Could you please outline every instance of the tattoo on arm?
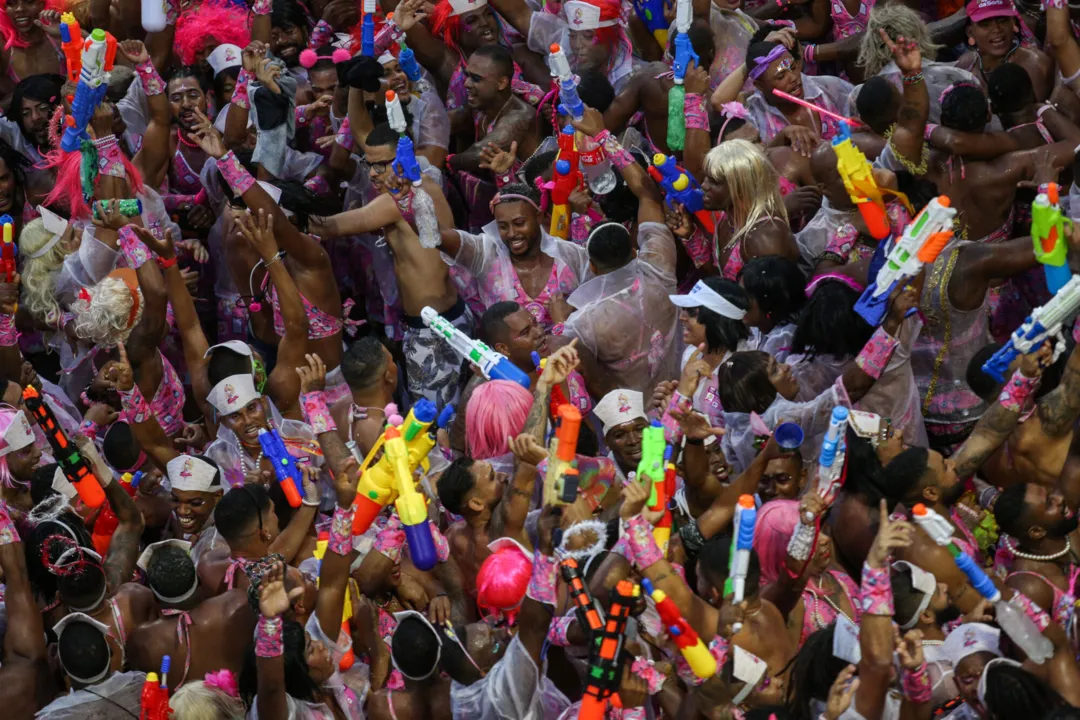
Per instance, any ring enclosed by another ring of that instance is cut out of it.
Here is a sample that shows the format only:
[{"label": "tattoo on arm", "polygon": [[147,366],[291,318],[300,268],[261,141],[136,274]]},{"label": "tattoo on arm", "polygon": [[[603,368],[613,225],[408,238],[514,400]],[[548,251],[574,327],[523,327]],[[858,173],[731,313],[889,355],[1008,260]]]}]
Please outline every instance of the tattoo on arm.
[{"label": "tattoo on arm", "polygon": [[1007,439],[1015,429],[1019,417],[1018,413],[1006,409],[996,401],[979,421],[971,436],[960,449],[955,459],[955,471],[960,478],[971,476]]},{"label": "tattoo on arm", "polygon": [[330,431],[319,435],[318,440],[324,454],[327,464],[336,477],[340,472],[342,467],[351,454],[336,431]]},{"label": "tattoo on arm", "polygon": [[534,399],[524,426],[523,433],[532,434],[542,445],[544,432],[546,428],[547,412],[549,406],[552,389],[548,383],[539,383],[534,395]]},{"label": "tattoo on arm", "polygon": [[1052,437],[1061,437],[1071,429],[1080,415],[1080,368],[1074,368],[1071,357],[1058,388],[1040,400],[1037,405],[1038,416],[1041,423],[1043,432]]}]

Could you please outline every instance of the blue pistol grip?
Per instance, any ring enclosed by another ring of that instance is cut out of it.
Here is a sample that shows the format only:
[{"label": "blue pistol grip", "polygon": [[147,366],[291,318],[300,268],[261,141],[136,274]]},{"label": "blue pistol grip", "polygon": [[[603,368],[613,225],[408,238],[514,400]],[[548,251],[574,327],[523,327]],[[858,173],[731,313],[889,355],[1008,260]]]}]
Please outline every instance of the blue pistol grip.
[{"label": "blue pistol grip", "polygon": [[403,524],[407,540],[411,560],[418,569],[425,571],[431,570],[438,563],[438,558],[431,532],[430,521],[426,519],[420,523],[413,525]]},{"label": "blue pistol grip", "polygon": [[855,304],[855,311],[872,327],[877,327],[883,322],[889,306],[888,302],[891,295],[891,290],[877,297],[873,296],[877,288],[875,280],[866,288]]},{"label": "blue pistol grip", "polygon": [[60,23],[60,31],[61,39],[63,43],[67,43],[71,42],[71,36],[69,26],[65,23]]},{"label": "blue pistol grip", "polygon": [[361,54],[370,57],[374,57],[374,19],[369,15],[365,15],[362,22],[361,39]]},{"label": "blue pistol grip", "polygon": [[989,599],[997,593],[997,589],[993,583],[983,570],[977,566],[972,558],[964,553],[961,553],[954,557],[955,564],[964,572],[972,586],[985,598]]},{"label": "blue pistol grip", "polygon": [[440,413],[436,421],[436,426],[441,429],[445,429],[451,421],[455,413],[455,407],[451,404],[447,404]]},{"label": "blue pistol grip", "polygon": [[414,147],[411,139],[407,136],[402,136],[398,142],[395,159],[395,169],[403,178],[407,179],[411,182],[418,182],[421,178],[421,172],[418,164],[416,160]]},{"label": "blue pistol grip", "polygon": [[747,550],[752,549],[754,532],[756,521],[756,509],[747,509],[742,511],[739,528],[738,535],[736,539],[736,548],[740,550]]},{"label": "blue pistol grip", "polygon": [[1061,288],[1070,281],[1072,277],[1072,273],[1067,262],[1060,266],[1056,266],[1049,264],[1043,265],[1044,269],[1047,286],[1051,295],[1056,295]]},{"label": "blue pistol grip", "polygon": [[528,376],[515,365],[506,358],[501,358],[490,370],[490,379],[507,380],[518,384],[527,389],[530,389],[531,383]]},{"label": "blue pistol grip", "polygon": [[415,58],[415,55],[411,48],[406,48],[401,51],[399,58],[399,64],[411,82],[418,82],[422,76],[421,70],[418,63]]},{"label": "blue pistol grip", "polygon": [[1013,343],[1010,341],[1001,348],[988,360],[983,364],[982,371],[998,382],[1004,382],[1005,378],[1004,375],[1011,363],[1019,353],[1014,347]]}]

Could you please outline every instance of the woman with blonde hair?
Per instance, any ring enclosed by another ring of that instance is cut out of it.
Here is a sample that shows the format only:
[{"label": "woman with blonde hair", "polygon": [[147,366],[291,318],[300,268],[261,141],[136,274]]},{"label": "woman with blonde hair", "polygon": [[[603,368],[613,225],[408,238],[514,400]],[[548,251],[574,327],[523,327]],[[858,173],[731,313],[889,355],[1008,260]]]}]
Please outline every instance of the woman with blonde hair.
[{"label": "woman with blonde hair", "polygon": [[223,670],[218,673],[207,674],[205,680],[187,683],[176,690],[169,703],[172,720],[243,720],[245,713],[243,702],[240,700],[235,678],[229,670]]},{"label": "woman with blonde hair", "polygon": [[792,234],[779,186],[778,174],[761,148],[745,140],[729,140],[712,149],[704,160],[705,179],[702,185],[705,209],[724,213],[717,227],[715,261],[727,279],[737,280],[746,261],[754,257],[778,255],[797,261],[799,257],[798,249]]}]

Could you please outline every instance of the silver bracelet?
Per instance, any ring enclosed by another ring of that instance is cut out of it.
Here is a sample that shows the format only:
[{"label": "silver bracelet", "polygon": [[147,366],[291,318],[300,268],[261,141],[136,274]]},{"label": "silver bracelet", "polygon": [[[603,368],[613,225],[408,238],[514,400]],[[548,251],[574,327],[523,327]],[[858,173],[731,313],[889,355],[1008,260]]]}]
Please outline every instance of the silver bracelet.
[{"label": "silver bracelet", "polygon": [[794,559],[801,562],[809,558],[810,553],[816,533],[816,527],[813,525],[808,525],[800,522],[796,527],[794,532],[788,544],[787,551],[788,555]]}]

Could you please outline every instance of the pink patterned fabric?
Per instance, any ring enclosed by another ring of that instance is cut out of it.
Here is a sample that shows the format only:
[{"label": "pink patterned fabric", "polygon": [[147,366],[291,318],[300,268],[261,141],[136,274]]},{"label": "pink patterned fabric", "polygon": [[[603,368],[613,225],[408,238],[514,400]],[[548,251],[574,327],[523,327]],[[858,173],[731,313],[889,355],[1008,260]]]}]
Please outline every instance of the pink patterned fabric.
[{"label": "pink patterned fabric", "polygon": [[255,653],[257,657],[268,658],[280,657],[283,653],[283,621],[279,616],[271,619],[261,615],[256,625],[254,637],[255,643]]},{"label": "pink patterned fabric", "polygon": [[1013,374],[1010,380],[1003,388],[998,399],[1001,405],[1007,410],[1019,413],[1030,395],[1036,388],[1039,382],[1038,378],[1028,378],[1018,369]]},{"label": "pink patterned fabric", "polygon": [[842,0],[831,0],[830,10],[833,21],[833,36],[836,41],[856,35],[866,30],[870,12],[874,6],[876,0],[860,0],[859,9],[853,17],[847,9]]},{"label": "pink patterned fabric", "polygon": [[[831,604],[821,599],[831,594],[820,584],[820,578],[810,580],[802,594],[804,608],[803,625],[800,638],[800,645],[815,631],[829,626],[837,619],[838,614]],[[842,591],[847,597],[853,613],[853,620],[857,625],[862,615],[859,588],[846,573],[833,570],[825,571],[834,578],[841,587]]]},{"label": "pink patterned fabric", "polygon": [[245,558],[238,557],[236,558],[230,558],[229,564],[223,577],[225,588],[231,590],[235,588],[236,578],[236,574],[239,569],[241,571],[251,563]]},{"label": "pink patterned fabric", "polygon": [[694,264],[695,268],[701,268],[711,263],[713,255],[713,238],[708,235],[697,223],[694,223],[694,233],[688,238],[680,239],[687,253],[690,257]]},{"label": "pink patterned fabric", "polygon": [[677,445],[681,444],[683,437],[682,429],[677,419],[673,416],[673,412],[684,414],[693,409],[692,399],[685,396],[676,390],[670,399],[661,421],[664,428],[666,443]]},{"label": "pink patterned fabric", "polygon": [[888,334],[883,328],[879,327],[855,359],[856,365],[868,375],[876,380],[883,374],[893,353],[900,343],[897,339]]},{"label": "pink patterned fabric", "polygon": [[240,69],[231,99],[231,104],[244,109],[250,109],[249,86],[252,79],[251,73],[245,69]]},{"label": "pink patterned fabric", "polygon": [[632,555],[632,559],[639,569],[643,571],[653,564],[663,560],[663,555],[658,546],[654,537],[651,524],[640,514],[624,522],[624,529]]},{"label": "pink patterned fabric", "polygon": [[[725,666],[730,649],[730,642],[718,634],[713,637],[708,646],[709,651],[717,662],[718,669]],[[675,667],[677,675],[688,685],[696,687],[704,683],[705,679],[698,677],[692,670],[680,653],[675,659]]]},{"label": "pink patterned fabric", "polygon": [[569,627],[576,619],[576,615],[572,614],[556,618],[552,620],[547,637],[547,641],[552,645],[559,647],[567,647],[572,645],[567,636]]},{"label": "pink patterned fabric", "polygon": [[859,237],[859,232],[852,223],[844,223],[836,228],[830,237],[825,249],[825,253],[832,254],[846,262]]},{"label": "pink patterned fabric", "polygon": [[126,225],[118,232],[118,240],[119,246],[129,268],[137,269],[152,258],[151,252],[145,244],[138,236],[131,225]]},{"label": "pink patterned fabric", "polygon": [[903,669],[901,681],[904,695],[910,702],[918,704],[929,702],[932,695],[932,686],[925,660],[919,667],[914,670]]},{"label": "pink patterned fabric", "polygon": [[332,26],[324,20],[320,19],[310,34],[308,46],[313,49],[317,49],[329,43],[332,39],[334,35],[334,30]]},{"label": "pink patterned fabric", "polygon": [[[300,295],[309,323],[308,340],[317,340],[333,336],[340,333],[345,325],[345,321],[329,314],[318,308],[305,297]],[[285,331],[285,323],[280,311],[281,307],[276,288],[272,288],[270,293],[272,305],[275,331],[280,337],[284,337]]]},{"label": "pink patterned fabric", "polygon": [[695,93],[686,93],[684,103],[684,111],[686,115],[685,126],[687,130],[702,130],[707,132],[710,130],[704,95]]},{"label": "pink patterned fabric", "polygon": [[241,196],[256,183],[255,179],[243,166],[234,153],[230,150],[218,160],[217,167],[223,178],[228,184],[236,196]]},{"label": "pink patterned fabric", "polygon": [[163,354],[161,357],[163,369],[162,379],[154,396],[148,405],[167,435],[174,436],[184,429],[183,410],[185,400],[184,387],[179,375],[169,360]]},{"label": "pink patterned fabric", "polygon": [[254,15],[269,15],[272,11],[272,0],[254,0],[251,7],[252,11]]},{"label": "pink patterned fabric", "polygon": [[9,347],[17,345],[20,334],[16,329],[15,322],[15,315],[0,315],[0,346]]},{"label": "pink patterned fabric", "polygon": [[96,439],[100,431],[100,426],[95,422],[91,420],[83,420],[79,426],[79,432],[89,439],[93,440]]},{"label": "pink patterned fabric", "polygon": [[[1076,590],[1077,580],[1080,575],[1080,568],[1070,564],[1068,568],[1069,582],[1069,592],[1062,590],[1043,575],[1029,571],[1019,571],[1011,573],[1006,577],[1006,581],[1015,575],[1029,575],[1040,579],[1053,591],[1054,605],[1052,609],[1052,617],[1061,627],[1067,627],[1066,623],[1071,622],[1074,607],[1076,600],[1073,594]],[[1009,559],[1004,563],[999,562],[999,567],[1006,567],[1011,564],[1012,556],[1005,552],[1000,553]]]},{"label": "pink patterned fabric", "polygon": [[[461,61],[455,70],[449,82],[446,101],[446,110],[451,111],[468,106],[465,84],[465,61],[463,57]],[[545,94],[542,88],[526,81],[518,64],[514,62],[514,74],[511,84],[512,92],[517,95],[534,107],[539,105]]]},{"label": "pink patterned fabric", "polygon": [[352,551],[352,527],[354,511],[351,506],[346,509],[336,505],[329,532],[328,549],[337,555],[346,556]]},{"label": "pink patterned fabric", "polygon": [[667,678],[665,674],[655,668],[655,662],[642,657],[638,657],[634,659],[631,668],[631,672],[638,677],[646,681],[648,685],[648,691],[650,695],[655,695],[660,691]]},{"label": "pink patterned fabric", "polygon": [[121,415],[123,419],[129,423],[138,423],[143,422],[152,416],[152,411],[149,404],[145,400],[137,384],[133,384],[132,388],[126,391],[122,390],[119,392],[123,409]]},{"label": "pink patterned fabric", "polygon": [[312,426],[314,433],[318,435],[336,430],[336,424],[327,405],[325,391],[316,391],[305,393],[300,396],[302,409],[305,421]]},{"label": "pink patterned fabric", "polygon": [[374,57],[378,58],[380,56],[391,49],[391,47],[403,37],[405,33],[401,29],[391,17],[383,26],[376,35],[374,39]]},{"label": "pink patterned fabric", "polygon": [[394,513],[385,527],[378,533],[372,549],[384,555],[395,564],[400,562],[402,548],[405,543],[405,534],[399,517]]},{"label": "pink patterned fabric", "polygon": [[1022,608],[1026,614],[1036,626],[1040,632],[1044,631],[1050,624],[1050,617],[1048,613],[1040,608],[1038,605],[1024,594],[1018,591],[1014,591],[1012,598],[1008,601],[1012,604]]},{"label": "pink patterned fabric", "polygon": [[571,267],[558,257],[553,258],[552,270],[541,292],[535,298],[529,297],[520,281],[510,256],[497,256],[492,262],[486,273],[477,277],[481,300],[487,308],[500,301],[513,300],[529,311],[546,332],[555,324],[547,308],[547,303],[558,294],[568,296],[578,287],[582,280]]},{"label": "pink patterned fabric", "polygon": [[115,135],[111,134],[93,141],[98,154],[98,167],[100,175],[122,178],[126,178],[126,171],[123,164],[121,151]]},{"label": "pink patterned fabric", "polygon": [[740,275],[744,265],[744,262],[741,253],[741,247],[742,241],[740,240],[733,247],[723,267],[723,277],[734,282],[738,281]]},{"label": "pink patterned fabric", "polygon": [[6,504],[0,501],[0,545],[6,545],[22,541],[13,522]]},{"label": "pink patterned fabric", "polygon": [[135,66],[135,71],[139,78],[145,94],[149,96],[164,94],[166,85],[155,67],[151,61],[148,60]]},{"label": "pink patterned fabric", "polygon": [[557,564],[554,557],[545,555],[536,549],[533,556],[532,575],[526,592],[527,596],[539,602],[554,605],[556,604],[556,593],[557,579],[556,568]]},{"label": "pink patterned fabric", "polygon": [[615,136],[605,129],[594,137],[594,141],[602,146],[611,161],[617,168],[622,169],[630,166],[635,163],[632,155],[626,150],[621,145]]},{"label": "pink patterned fabric", "polygon": [[894,607],[892,591],[890,581],[890,572],[887,563],[885,568],[873,568],[864,562],[862,573],[862,582],[860,588],[863,613],[874,615],[886,615],[891,617],[894,613]]}]

